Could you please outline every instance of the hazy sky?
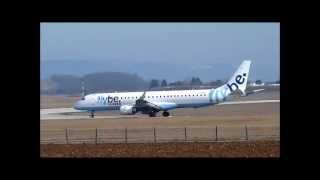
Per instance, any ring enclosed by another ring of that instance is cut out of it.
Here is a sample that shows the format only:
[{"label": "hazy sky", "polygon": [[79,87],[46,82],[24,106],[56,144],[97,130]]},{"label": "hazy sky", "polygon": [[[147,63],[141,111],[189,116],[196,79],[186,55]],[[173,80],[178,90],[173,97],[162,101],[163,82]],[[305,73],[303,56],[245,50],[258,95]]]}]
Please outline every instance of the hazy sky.
[{"label": "hazy sky", "polygon": [[[239,65],[244,59],[248,59],[252,60],[252,75],[254,79],[275,80],[279,79],[280,63],[280,27],[279,23],[41,23],[41,61],[76,60],[90,60],[103,61],[116,60],[120,63],[151,62],[172,63],[181,64],[180,72],[184,70],[183,66],[193,67],[196,71],[207,70],[217,71],[213,66],[220,63],[228,63],[233,69]],[[228,69],[219,69],[219,71],[231,71]],[[140,72],[143,78],[143,67]],[[165,73],[170,77],[170,72]]]}]

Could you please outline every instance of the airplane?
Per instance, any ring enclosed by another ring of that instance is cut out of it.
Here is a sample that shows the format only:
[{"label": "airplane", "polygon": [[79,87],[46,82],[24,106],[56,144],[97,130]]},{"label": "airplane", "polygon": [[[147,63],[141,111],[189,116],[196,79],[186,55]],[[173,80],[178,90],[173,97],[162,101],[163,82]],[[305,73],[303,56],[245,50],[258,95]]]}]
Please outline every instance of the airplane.
[{"label": "airplane", "polygon": [[100,93],[97,93],[85,95],[83,90],[82,98],[74,104],[73,108],[77,110],[82,110],[90,112],[90,117],[94,119],[94,113],[98,111],[119,110],[121,115],[133,115],[139,112],[142,114],[147,114],[151,117],[155,117],[158,112],[162,111],[162,115],[166,117],[170,116],[169,110],[172,110],[178,108],[197,108],[215,105],[225,101],[230,100],[233,94],[240,91],[241,95],[244,96],[262,91],[264,89],[255,90],[251,92],[246,92],[247,80],[249,76],[249,72],[251,61],[249,60],[244,60],[236,71],[227,83],[215,89],[185,90],[155,91],[133,92]]}]

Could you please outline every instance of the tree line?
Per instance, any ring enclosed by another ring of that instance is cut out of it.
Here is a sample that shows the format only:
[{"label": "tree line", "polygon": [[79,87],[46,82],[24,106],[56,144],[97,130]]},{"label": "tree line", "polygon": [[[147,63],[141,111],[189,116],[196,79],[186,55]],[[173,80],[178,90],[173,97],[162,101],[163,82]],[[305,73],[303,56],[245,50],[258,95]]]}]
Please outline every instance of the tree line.
[{"label": "tree line", "polygon": [[70,75],[52,75],[49,79],[41,81],[41,94],[67,94],[72,95],[81,93],[81,87],[83,83],[87,93],[102,92],[127,91],[137,91],[150,90],[159,88],[172,87],[189,87],[205,85],[214,86],[218,86],[223,84],[223,80],[220,80],[204,83],[201,81],[199,77],[192,77],[191,80],[183,81],[177,81],[169,83],[164,79],[157,79],[145,80],[136,74],[125,73],[121,72],[105,72],[101,73],[93,73],[85,75],[81,77]]}]

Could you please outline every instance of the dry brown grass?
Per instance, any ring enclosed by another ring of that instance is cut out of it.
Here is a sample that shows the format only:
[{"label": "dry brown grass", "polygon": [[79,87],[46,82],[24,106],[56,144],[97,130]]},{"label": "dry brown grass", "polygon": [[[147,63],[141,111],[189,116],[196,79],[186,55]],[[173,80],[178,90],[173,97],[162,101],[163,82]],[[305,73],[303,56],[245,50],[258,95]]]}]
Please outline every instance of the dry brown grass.
[{"label": "dry brown grass", "polygon": [[40,146],[41,157],[219,157],[245,157],[243,158],[252,157],[280,157],[280,141],[250,141],[248,142],[228,142],[196,143],[158,143],[154,144],[150,143],[120,144],[100,144],[96,145],[92,144],[74,144],[70,145],[44,144]]}]

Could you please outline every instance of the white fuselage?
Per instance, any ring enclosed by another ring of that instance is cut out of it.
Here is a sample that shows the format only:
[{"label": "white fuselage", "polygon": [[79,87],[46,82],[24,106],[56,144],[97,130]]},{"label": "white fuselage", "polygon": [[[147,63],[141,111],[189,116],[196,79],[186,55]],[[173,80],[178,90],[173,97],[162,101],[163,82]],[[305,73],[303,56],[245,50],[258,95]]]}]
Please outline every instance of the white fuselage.
[{"label": "white fuselage", "polygon": [[[162,91],[150,91],[146,92],[144,99],[149,102],[156,103],[175,103],[177,106],[177,108],[190,107],[199,107],[207,105],[214,104],[215,103],[210,102],[209,94],[211,89],[204,89],[202,90],[184,90]],[[136,100],[140,98],[143,94],[143,92],[120,92],[118,93],[100,93],[92,94],[85,96],[85,100],[86,104],[81,105],[83,110],[90,110],[91,108],[97,110],[117,110],[123,105],[131,105],[135,104]]]},{"label": "white fuselage", "polygon": [[89,111],[93,114],[94,111],[103,110],[119,110],[125,114],[133,114],[137,112],[148,113],[153,117],[155,112],[164,111],[164,116],[169,116],[166,111],[177,108],[200,107],[216,104],[227,100],[228,96],[233,92],[237,90],[245,94],[247,79],[251,62],[246,60],[242,62],[237,70],[227,83],[215,89],[189,90],[160,91],[136,92],[108,93],[104,93],[90,94],[85,96],[74,104],[74,108],[80,110],[85,110]]}]

